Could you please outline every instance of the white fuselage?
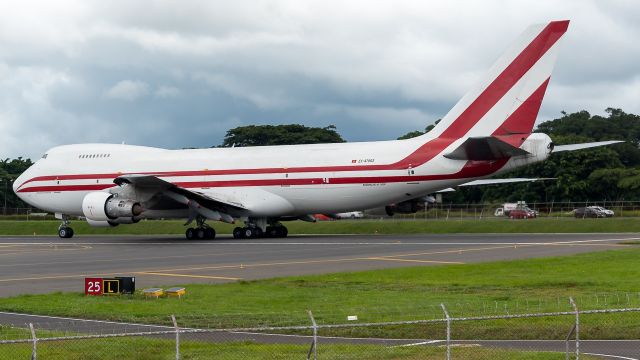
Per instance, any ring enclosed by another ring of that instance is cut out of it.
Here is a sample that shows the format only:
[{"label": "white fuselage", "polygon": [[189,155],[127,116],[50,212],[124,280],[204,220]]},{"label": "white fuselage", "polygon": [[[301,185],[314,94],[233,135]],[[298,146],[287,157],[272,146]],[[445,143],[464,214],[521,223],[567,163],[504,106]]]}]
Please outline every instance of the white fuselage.
[{"label": "white fuselage", "polygon": [[[251,216],[293,216],[317,213],[331,213],[370,208],[413,198],[530,163],[544,160],[547,156],[546,146],[550,140],[543,134],[532,134],[523,144],[533,155],[502,162],[476,162],[446,159],[442,155],[460,144],[461,139],[451,141],[448,146],[435,144],[441,139],[430,139],[426,136],[406,140],[375,142],[280,146],[170,150],[129,145],[101,144],[70,145],[53,148],[15,181],[14,190],[26,202],[43,210],[70,215],[82,215],[82,202],[85,195],[93,191],[109,191],[117,186],[112,182],[116,177],[126,174],[151,174],[184,188],[230,202],[239,203],[251,210]],[[147,211],[142,217],[184,217],[185,211]]]}]

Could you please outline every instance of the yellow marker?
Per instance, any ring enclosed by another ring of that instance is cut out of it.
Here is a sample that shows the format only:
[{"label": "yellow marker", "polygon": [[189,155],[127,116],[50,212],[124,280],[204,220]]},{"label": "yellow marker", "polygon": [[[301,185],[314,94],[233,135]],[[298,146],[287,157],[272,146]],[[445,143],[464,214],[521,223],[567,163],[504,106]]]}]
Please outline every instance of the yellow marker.
[{"label": "yellow marker", "polygon": [[185,295],[186,295],[186,289],[182,287],[172,287],[174,288],[170,288],[165,291],[167,296],[170,297],[176,297],[180,298]]},{"label": "yellow marker", "polygon": [[160,288],[148,288],[150,289],[145,289],[144,288],[143,293],[145,297],[153,297],[158,298],[164,295],[164,290]]}]

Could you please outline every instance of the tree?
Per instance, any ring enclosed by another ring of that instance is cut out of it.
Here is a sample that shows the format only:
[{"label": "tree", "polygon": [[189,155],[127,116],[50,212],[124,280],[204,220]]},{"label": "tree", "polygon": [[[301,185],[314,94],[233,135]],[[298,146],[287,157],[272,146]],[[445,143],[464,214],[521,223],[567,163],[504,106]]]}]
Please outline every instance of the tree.
[{"label": "tree", "polygon": [[397,138],[397,140],[400,140],[412,138],[425,134],[434,129],[437,124],[442,120],[440,119],[439,119],[434,122],[434,124],[431,124],[426,127],[424,132],[418,131],[419,130],[413,131],[412,131]]},{"label": "tree", "polygon": [[330,125],[324,128],[312,127],[296,124],[290,124],[288,125],[253,125],[237,127],[227,131],[221,147],[244,146],[286,145],[299,144],[328,143],[338,143],[346,141],[338,134],[334,125]]},{"label": "tree", "polygon": [[4,207],[6,197],[6,203],[8,208],[21,207],[27,207],[29,206],[22,201],[13,193],[12,186],[13,181],[28,168],[34,163],[29,159],[24,159],[19,157],[16,159],[9,160],[11,159],[0,160],[0,206]]}]

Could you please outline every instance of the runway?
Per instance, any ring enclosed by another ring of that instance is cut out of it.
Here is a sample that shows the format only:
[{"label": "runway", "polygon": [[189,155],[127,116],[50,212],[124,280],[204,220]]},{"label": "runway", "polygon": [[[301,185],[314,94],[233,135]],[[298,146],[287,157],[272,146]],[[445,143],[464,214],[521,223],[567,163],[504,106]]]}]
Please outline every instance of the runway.
[{"label": "runway", "polygon": [[174,236],[79,236],[70,240],[63,240],[56,237],[0,237],[0,297],[29,293],[45,293],[55,291],[83,292],[83,278],[95,276],[136,276],[136,288],[192,283],[214,283],[285,276],[412,266],[426,266],[483,262],[487,261],[563,255],[626,247],[621,241],[640,239],[639,234],[505,234],[431,235],[358,235],[294,236],[284,239],[253,239],[237,240],[224,236],[212,241],[190,241]]}]

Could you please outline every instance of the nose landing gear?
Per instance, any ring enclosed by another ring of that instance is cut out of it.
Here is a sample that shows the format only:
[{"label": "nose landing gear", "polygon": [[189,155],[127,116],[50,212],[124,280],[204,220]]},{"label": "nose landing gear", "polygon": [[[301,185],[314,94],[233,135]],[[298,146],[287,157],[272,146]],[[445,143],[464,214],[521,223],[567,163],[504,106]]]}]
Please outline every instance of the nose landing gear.
[{"label": "nose landing gear", "polygon": [[74,233],[73,229],[69,226],[70,222],[69,217],[66,215],[61,215],[62,223],[59,227],[58,230],[58,236],[61,238],[72,238],[74,234]]}]

